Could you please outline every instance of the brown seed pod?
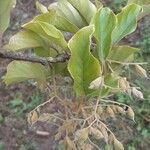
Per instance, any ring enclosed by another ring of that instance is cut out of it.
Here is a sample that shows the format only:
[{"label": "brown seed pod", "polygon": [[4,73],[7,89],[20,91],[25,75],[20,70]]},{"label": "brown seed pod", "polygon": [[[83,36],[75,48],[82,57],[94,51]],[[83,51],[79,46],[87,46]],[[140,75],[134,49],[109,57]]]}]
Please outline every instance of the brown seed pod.
[{"label": "brown seed pod", "polygon": [[82,128],[84,129],[77,130],[75,134],[75,138],[79,143],[82,142],[82,143],[88,139],[89,129],[87,128]]},{"label": "brown seed pod", "polygon": [[108,137],[108,143],[111,145],[113,145],[114,141],[114,137],[115,139],[114,135],[110,134]]},{"label": "brown seed pod", "polygon": [[135,121],[134,118],[135,115],[133,109],[130,107],[128,107],[127,112],[126,112],[129,118],[133,120],[134,121]]},{"label": "brown seed pod", "polygon": [[119,87],[125,92],[129,85],[128,80],[127,82],[126,78],[120,78],[119,81]]},{"label": "brown seed pod", "polygon": [[135,88],[136,87],[132,87],[132,93],[134,97],[142,100],[144,99],[143,93]]},{"label": "brown seed pod", "polygon": [[127,92],[130,96],[131,94],[131,88],[129,83],[126,78],[120,78],[119,81],[119,86],[123,92]]},{"label": "brown seed pod", "polygon": [[147,78],[148,77],[147,74],[146,70],[144,69],[139,65],[136,65],[134,66],[136,74],[140,76],[141,77]]},{"label": "brown seed pod", "polygon": [[111,108],[115,114],[118,113],[117,107],[119,106],[116,105],[110,105]]},{"label": "brown seed pod", "polygon": [[82,145],[81,150],[94,150],[94,149],[93,145],[86,143]]},{"label": "brown seed pod", "polygon": [[114,139],[113,145],[115,150],[124,150],[123,144],[115,138]]},{"label": "brown seed pod", "polygon": [[91,136],[92,134],[95,139],[100,139],[104,138],[104,137],[101,131],[96,128],[91,127],[90,129],[91,133]]},{"label": "brown seed pod", "polygon": [[27,119],[28,123],[31,125],[38,121],[38,119],[39,117],[37,112],[35,111],[33,111],[29,113]]},{"label": "brown seed pod", "polygon": [[113,118],[115,118],[115,114],[113,110],[110,106],[107,106],[106,111],[109,116]]},{"label": "brown seed pod", "polygon": [[125,114],[125,112],[124,108],[120,106],[116,106],[116,108],[117,112],[121,114]]},{"label": "brown seed pod", "polygon": [[107,130],[104,126],[100,124],[99,126],[98,124],[98,127],[102,134],[106,143],[108,142],[108,136],[109,138]]},{"label": "brown seed pod", "polygon": [[99,106],[97,109],[97,114],[100,115],[102,114],[104,110],[103,111],[103,107]]}]

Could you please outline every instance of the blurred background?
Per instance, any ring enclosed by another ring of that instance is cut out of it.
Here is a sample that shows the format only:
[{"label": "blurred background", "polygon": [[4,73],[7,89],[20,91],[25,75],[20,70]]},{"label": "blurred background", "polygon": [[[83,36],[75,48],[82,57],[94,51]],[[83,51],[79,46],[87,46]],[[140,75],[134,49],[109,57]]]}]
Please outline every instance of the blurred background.
[{"label": "blurred background", "polygon": [[[47,99],[46,93],[39,90],[34,85],[29,82],[21,83],[13,85],[8,87],[3,83],[2,84],[2,79],[6,71],[6,67],[9,62],[9,60],[0,59],[0,150],[48,150],[57,149],[56,143],[54,142],[52,129],[46,125],[42,125],[42,128],[46,128],[46,131],[50,132],[50,136],[45,138],[38,137],[34,132],[29,129],[26,119],[27,113]],[[125,73],[132,82],[134,84],[142,88],[142,92],[144,93],[145,101],[138,101],[131,98],[127,95],[123,93],[118,93],[115,97],[116,100],[130,105],[134,110],[136,115],[135,118],[136,123],[133,122],[124,118],[120,118],[116,123],[112,125],[112,129],[125,146],[125,149],[130,150],[150,150],[150,80],[138,78],[134,72],[128,68],[126,68],[123,73]],[[123,42],[139,48],[142,50],[135,55],[135,61],[139,61],[148,62],[148,65],[144,65],[144,67],[147,71],[149,78],[150,76],[150,15],[148,15],[138,22],[138,26],[136,31],[131,35],[125,38]],[[36,11],[35,4],[36,0],[17,0],[17,4],[14,10],[12,11],[10,25],[4,35],[2,39],[2,44],[6,44],[11,36],[13,35],[21,29],[21,25],[32,19],[38,12]],[[122,7],[126,5],[126,0],[103,0],[103,4],[113,9],[116,13],[120,11]],[[38,0],[46,6],[54,0]]]}]

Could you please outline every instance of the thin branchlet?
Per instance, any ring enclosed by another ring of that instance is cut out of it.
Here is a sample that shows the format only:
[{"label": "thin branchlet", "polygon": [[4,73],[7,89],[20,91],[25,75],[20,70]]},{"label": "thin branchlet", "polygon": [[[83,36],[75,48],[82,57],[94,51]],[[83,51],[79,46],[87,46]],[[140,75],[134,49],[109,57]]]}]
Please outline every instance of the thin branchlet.
[{"label": "thin branchlet", "polygon": [[53,57],[44,58],[40,57],[33,56],[24,54],[19,54],[7,52],[2,52],[0,49],[0,58],[12,60],[29,61],[27,62],[41,63],[42,65],[46,65],[54,63],[62,62],[66,62],[69,58],[70,57],[67,53],[59,55],[58,56],[53,58]]}]

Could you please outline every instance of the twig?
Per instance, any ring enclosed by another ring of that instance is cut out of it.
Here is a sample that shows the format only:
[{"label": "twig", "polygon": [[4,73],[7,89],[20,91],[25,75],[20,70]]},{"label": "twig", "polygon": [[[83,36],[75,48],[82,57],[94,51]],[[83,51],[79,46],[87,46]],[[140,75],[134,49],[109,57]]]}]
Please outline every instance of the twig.
[{"label": "twig", "polygon": [[125,62],[121,62],[113,60],[110,60],[108,59],[109,62],[114,63],[125,65],[147,65],[149,63],[145,62],[140,62],[142,63],[139,62],[135,63]]},{"label": "twig", "polygon": [[99,102],[99,99],[98,99],[95,106],[94,113],[95,118],[98,119],[97,115],[97,111]]},{"label": "twig", "polygon": [[115,136],[111,130],[105,125],[107,124],[105,124],[100,120],[96,120],[101,124],[102,124],[105,129],[110,132],[110,133],[115,139]]},{"label": "twig", "polygon": [[2,52],[0,49],[0,58],[14,60],[27,61],[31,62],[40,63],[43,65],[47,65],[52,63],[65,62],[69,59],[70,56],[66,53],[58,56],[54,58],[51,57],[47,58],[43,58],[39,57],[31,56],[20,54],[11,53],[7,52]]},{"label": "twig", "polygon": [[96,148],[99,150],[102,150],[98,147],[99,146],[94,143],[94,141],[93,143],[89,137],[88,138],[89,142]]},{"label": "twig", "polygon": [[131,106],[126,105],[126,104],[114,101],[110,100],[101,99],[99,100],[107,103],[112,103],[124,106],[129,107]]}]

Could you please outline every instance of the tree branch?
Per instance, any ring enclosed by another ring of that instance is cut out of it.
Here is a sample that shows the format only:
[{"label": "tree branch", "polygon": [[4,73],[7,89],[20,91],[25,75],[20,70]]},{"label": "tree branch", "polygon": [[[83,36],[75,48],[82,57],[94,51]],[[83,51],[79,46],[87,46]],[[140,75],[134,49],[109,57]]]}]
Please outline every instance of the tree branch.
[{"label": "tree branch", "polygon": [[54,58],[51,57],[47,58],[43,58],[39,57],[31,56],[24,54],[17,54],[6,52],[2,52],[0,49],[0,58],[14,60],[27,61],[31,62],[40,63],[43,65],[46,65],[52,63],[62,62],[66,62],[69,58],[70,57],[67,53],[65,54],[60,55]]}]

